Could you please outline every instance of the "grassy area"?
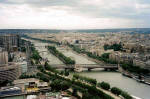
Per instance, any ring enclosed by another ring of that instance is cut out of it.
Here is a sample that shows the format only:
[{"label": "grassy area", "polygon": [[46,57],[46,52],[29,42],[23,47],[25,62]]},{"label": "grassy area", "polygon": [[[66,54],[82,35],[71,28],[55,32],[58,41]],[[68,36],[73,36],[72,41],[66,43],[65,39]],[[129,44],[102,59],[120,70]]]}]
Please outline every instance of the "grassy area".
[{"label": "grassy area", "polygon": [[69,57],[67,57],[56,49],[54,46],[48,46],[48,50],[62,61],[66,64],[75,64],[75,60],[73,60]]},{"label": "grassy area", "polygon": [[104,47],[104,50],[114,49],[112,50],[116,51],[122,51],[122,47],[121,43],[118,44],[116,43],[112,45],[105,44],[103,47]]}]

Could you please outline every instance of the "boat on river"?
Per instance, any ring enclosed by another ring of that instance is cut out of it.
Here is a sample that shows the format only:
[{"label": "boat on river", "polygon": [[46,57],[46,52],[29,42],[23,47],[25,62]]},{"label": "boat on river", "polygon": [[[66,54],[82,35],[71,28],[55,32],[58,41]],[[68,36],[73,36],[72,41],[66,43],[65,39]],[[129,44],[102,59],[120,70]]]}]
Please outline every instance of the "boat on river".
[{"label": "boat on river", "polygon": [[84,70],[81,68],[75,68],[74,71],[77,72],[82,72]]},{"label": "boat on river", "polygon": [[130,74],[126,73],[122,73],[122,75],[127,77],[132,78],[132,76]]},{"label": "boat on river", "polygon": [[132,98],[135,99],[143,99],[138,97],[132,95]]}]

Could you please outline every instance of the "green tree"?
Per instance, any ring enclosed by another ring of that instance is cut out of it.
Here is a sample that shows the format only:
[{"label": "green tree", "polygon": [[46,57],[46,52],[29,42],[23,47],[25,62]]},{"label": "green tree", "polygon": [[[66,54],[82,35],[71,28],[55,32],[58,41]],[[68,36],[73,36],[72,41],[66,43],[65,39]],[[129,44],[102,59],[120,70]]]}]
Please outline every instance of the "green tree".
[{"label": "green tree", "polygon": [[65,76],[69,76],[69,71],[65,71],[64,75],[65,73]]},{"label": "green tree", "polygon": [[110,84],[105,82],[101,82],[100,84],[99,82],[97,86],[102,88],[106,90],[109,90],[110,88]]},{"label": "green tree", "polygon": [[117,95],[120,95],[122,91],[120,91],[122,90],[116,87],[112,87],[111,90],[111,92]]}]

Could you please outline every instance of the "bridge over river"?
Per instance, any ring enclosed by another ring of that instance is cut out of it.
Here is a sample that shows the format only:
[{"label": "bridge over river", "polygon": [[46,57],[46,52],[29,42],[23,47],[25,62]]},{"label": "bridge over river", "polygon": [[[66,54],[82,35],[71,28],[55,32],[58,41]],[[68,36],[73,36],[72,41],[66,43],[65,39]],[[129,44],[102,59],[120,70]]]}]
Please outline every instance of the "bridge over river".
[{"label": "bridge over river", "polygon": [[92,69],[101,68],[105,68],[103,69],[108,70],[109,69],[110,70],[114,70],[118,69],[118,66],[116,65],[109,65],[95,64],[76,64],[72,65],[58,64],[51,64],[52,67],[56,69],[75,69],[79,68],[91,70]]}]

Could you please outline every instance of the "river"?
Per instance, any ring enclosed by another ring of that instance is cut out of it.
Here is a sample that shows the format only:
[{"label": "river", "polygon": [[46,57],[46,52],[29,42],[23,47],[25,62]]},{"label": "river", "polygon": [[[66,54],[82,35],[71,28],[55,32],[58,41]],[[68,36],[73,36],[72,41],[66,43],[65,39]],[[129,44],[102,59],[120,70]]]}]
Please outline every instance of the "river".
[{"label": "river", "polygon": [[47,59],[48,59],[50,65],[51,64],[63,64],[63,62],[61,61],[55,56],[48,51],[46,47],[45,49],[45,46],[50,45],[52,45],[47,43],[42,43],[38,41],[28,39],[24,39],[33,43],[37,51],[39,52],[40,56],[42,56],[42,58]]},{"label": "river", "polygon": [[130,78],[123,76],[121,73],[117,72],[108,72],[101,70],[94,70],[90,72],[89,71],[85,71],[78,74],[88,77],[93,78],[94,78],[99,82],[105,81],[106,82],[110,83],[111,87],[114,87],[115,86],[120,88],[126,91],[130,94],[141,98],[144,99],[150,99],[150,86],[142,83],[140,83]]},{"label": "river", "polygon": [[[83,75],[89,77],[94,78],[99,82],[104,81],[109,82],[111,86],[115,86],[120,88],[128,92],[128,93],[141,98],[144,99],[150,99],[150,86],[142,83],[140,83],[130,78],[123,76],[121,73],[117,72],[108,72],[101,70],[103,69],[97,70],[98,69],[94,70],[90,71],[92,72],[85,71],[78,74]],[[65,55],[74,59],[75,59],[76,63],[79,64],[95,64],[95,62],[93,62],[90,60],[86,59],[86,57],[84,57],[75,53],[74,53],[71,51],[66,50],[63,48],[57,47],[57,49],[63,53]],[[47,57],[50,61],[50,63],[57,64],[62,63],[58,58],[53,55],[50,55],[52,54],[48,52],[41,56],[43,57]],[[43,47],[42,49],[38,48],[36,48],[40,51],[41,50],[47,50]],[[39,42],[36,42],[38,41],[34,42],[35,44]],[[40,44],[42,44],[41,42]]]},{"label": "river", "polygon": [[76,64],[96,64],[96,63],[90,60],[89,60],[85,57],[75,53],[74,52],[70,50],[66,50],[65,48],[57,47],[56,47],[58,51],[59,51],[65,55],[66,56],[71,58],[76,61]]}]

